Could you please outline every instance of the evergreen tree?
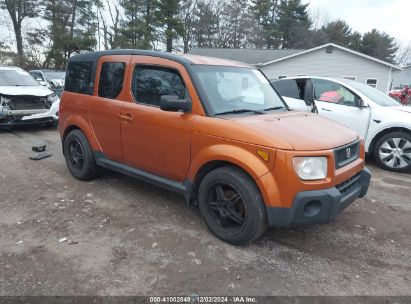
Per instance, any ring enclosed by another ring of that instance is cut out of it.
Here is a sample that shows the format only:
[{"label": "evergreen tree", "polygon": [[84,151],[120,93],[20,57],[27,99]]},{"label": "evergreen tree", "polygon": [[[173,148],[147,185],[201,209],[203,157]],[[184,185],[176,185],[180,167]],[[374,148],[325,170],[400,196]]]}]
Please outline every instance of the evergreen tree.
[{"label": "evergreen tree", "polygon": [[158,9],[156,18],[164,37],[165,37],[166,49],[167,52],[173,52],[173,41],[179,37],[183,35],[184,30],[183,25],[180,14],[180,9],[181,9],[179,0],[158,0]]},{"label": "evergreen tree", "polygon": [[348,47],[356,51],[361,51],[362,39],[362,35],[358,32],[356,31],[351,34],[349,43]]},{"label": "evergreen tree", "polygon": [[398,50],[398,47],[394,41],[394,38],[390,36],[375,29],[372,29],[371,31],[364,34],[362,40],[361,47],[361,51],[366,54],[385,61],[392,63],[394,63],[395,59],[395,55]]},{"label": "evergreen tree", "polygon": [[68,59],[73,53],[83,51],[93,51],[97,43],[95,35],[97,30],[95,7],[101,3],[97,0],[46,0],[43,18],[50,22],[46,32],[51,41],[51,45],[46,54],[46,59],[43,66],[47,67],[54,66],[61,69],[65,67]]},{"label": "evergreen tree", "polygon": [[350,47],[349,46],[351,42],[351,35],[352,37],[351,29],[347,23],[345,21],[341,20],[337,20],[335,21],[329,22],[329,23],[322,27],[322,29],[327,36],[329,42],[335,43],[342,46],[346,47]]},{"label": "evergreen tree", "polygon": [[121,0],[120,4],[124,11],[125,19],[120,22],[120,27],[119,31],[120,35],[119,40],[119,45],[122,47],[126,47],[146,49],[152,49],[154,46],[154,42],[156,39],[156,29],[157,23],[155,17],[155,15],[158,9],[158,0]]},{"label": "evergreen tree", "polygon": [[228,46],[234,48],[239,48],[247,46],[247,37],[250,35],[253,23],[251,18],[253,18],[248,9],[248,5],[244,5],[244,2],[240,0],[230,0],[224,4],[221,12],[222,18],[225,22],[224,26],[227,38]]},{"label": "evergreen tree", "polygon": [[253,38],[252,38],[254,45],[258,48],[266,48],[270,49],[274,48],[278,48],[280,41],[280,34],[278,30],[278,26],[277,22],[278,18],[279,0],[251,0],[251,5],[250,9],[254,15],[256,23],[256,27],[253,28]]},{"label": "evergreen tree", "polygon": [[196,43],[198,47],[214,47],[218,31],[218,15],[215,11],[213,6],[213,2],[209,1],[210,2],[198,2],[196,10],[194,16],[195,19],[194,24],[194,36]]},{"label": "evergreen tree", "polygon": [[308,4],[302,4],[300,0],[281,0],[279,7],[278,25],[278,29],[280,33],[281,37],[282,44],[282,48],[290,48],[295,47],[296,44],[300,44],[300,37],[299,33],[309,31],[311,24],[308,14],[307,10]]}]

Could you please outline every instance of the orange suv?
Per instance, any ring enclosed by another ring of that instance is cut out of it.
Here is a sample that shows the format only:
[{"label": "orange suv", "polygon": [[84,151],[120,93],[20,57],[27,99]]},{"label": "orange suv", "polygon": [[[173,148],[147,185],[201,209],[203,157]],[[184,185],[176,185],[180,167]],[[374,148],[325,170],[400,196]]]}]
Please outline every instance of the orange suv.
[{"label": "orange suv", "polygon": [[290,111],[270,83],[258,69],[238,62],[206,57],[137,50],[113,50],[78,55],[70,58],[66,74],[65,89],[61,99],[59,129],[67,166],[72,175],[81,180],[94,178],[98,167],[105,167],[182,194],[190,206],[198,206],[209,229],[222,240],[239,246],[254,240],[263,234],[267,227],[322,223],[328,222],[357,198],[366,195],[371,175],[364,165],[364,144],[354,131],[314,114]]}]

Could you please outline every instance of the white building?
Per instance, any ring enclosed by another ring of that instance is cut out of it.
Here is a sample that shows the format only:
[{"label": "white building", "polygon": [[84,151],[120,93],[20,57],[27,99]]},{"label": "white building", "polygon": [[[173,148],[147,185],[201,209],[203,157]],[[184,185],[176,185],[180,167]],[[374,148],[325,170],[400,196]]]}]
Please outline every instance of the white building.
[{"label": "white building", "polygon": [[401,88],[405,85],[408,85],[411,89],[411,65],[409,65],[405,67],[400,71],[394,71],[393,74],[393,83],[392,88]]}]

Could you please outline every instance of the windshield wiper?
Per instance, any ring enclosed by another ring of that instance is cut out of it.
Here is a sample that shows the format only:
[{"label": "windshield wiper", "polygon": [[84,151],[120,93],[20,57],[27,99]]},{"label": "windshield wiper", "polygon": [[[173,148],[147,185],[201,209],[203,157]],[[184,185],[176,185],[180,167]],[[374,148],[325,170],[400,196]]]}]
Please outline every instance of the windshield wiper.
[{"label": "windshield wiper", "polygon": [[234,114],[236,114],[250,112],[257,114],[267,114],[264,111],[248,109],[235,109],[233,110],[222,112],[214,114],[217,115]]},{"label": "windshield wiper", "polygon": [[276,110],[283,109],[289,110],[291,109],[285,106],[275,106],[277,107],[272,107],[264,109],[264,111]]}]

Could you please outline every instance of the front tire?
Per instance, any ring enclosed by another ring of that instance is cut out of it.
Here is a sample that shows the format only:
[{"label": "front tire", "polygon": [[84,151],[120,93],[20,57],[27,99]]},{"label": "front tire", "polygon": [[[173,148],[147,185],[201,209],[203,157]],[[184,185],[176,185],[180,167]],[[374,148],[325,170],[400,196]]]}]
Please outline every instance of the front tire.
[{"label": "front tire", "polygon": [[374,156],[379,166],[386,170],[396,172],[407,172],[411,171],[411,135],[407,133],[399,131],[400,132],[393,132],[385,135],[379,139],[376,143],[374,150]]},{"label": "front tire", "polygon": [[96,165],[94,157],[90,146],[87,139],[81,130],[73,130],[65,137],[64,144],[64,154],[67,166],[71,174],[76,178],[80,180],[88,180],[94,178],[96,173]]},{"label": "front tire", "polygon": [[212,171],[205,176],[200,185],[199,191],[198,202],[201,213],[209,229],[219,238],[224,241],[234,245],[245,245],[260,237],[266,231],[266,220],[265,209],[261,194],[254,182],[245,172],[238,168],[234,167],[223,167]]}]

